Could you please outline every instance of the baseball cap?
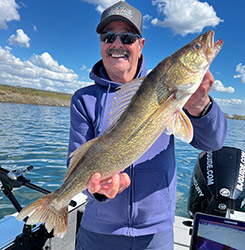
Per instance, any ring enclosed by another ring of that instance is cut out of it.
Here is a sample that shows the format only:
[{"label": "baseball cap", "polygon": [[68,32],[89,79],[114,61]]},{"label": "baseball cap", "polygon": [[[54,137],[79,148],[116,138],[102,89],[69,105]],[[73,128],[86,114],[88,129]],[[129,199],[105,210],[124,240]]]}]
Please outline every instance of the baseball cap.
[{"label": "baseball cap", "polygon": [[142,38],[142,16],[141,12],[132,6],[127,3],[123,1],[120,1],[115,4],[111,6],[104,10],[101,16],[101,20],[96,29],[96,32],[100,34],[103,30],[106,25],[113,21],[124,21],[131,25]]}]

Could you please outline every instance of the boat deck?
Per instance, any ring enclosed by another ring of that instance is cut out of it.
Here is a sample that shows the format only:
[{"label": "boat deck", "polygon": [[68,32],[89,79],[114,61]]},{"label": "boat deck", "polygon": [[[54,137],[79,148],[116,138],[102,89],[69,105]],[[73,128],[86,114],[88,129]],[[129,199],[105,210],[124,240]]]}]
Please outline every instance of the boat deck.
[{"label": "boat deck", "polygon": [[190,219],[177,216],[175,216],[174,231],[174,250],[185,250],[189,249],[190,245],[191,237],[190,229],[191,231],[191,226],[187,226],[182,223],[187,221],[191,223],[189,224],[192,224],[193,220]]},{"label": "boat deck", "polygon": [[[50,248],[47,248],[53,250],[68,249],[75,249],[75,238],[80,222],[85,205],[86,201],[86,195],[79,195],[73,198],[78,204],[76,208],[69,207],[69,220],[68,231],[62,239],[58,238],[54,238],[48,239],[43,247],[44,250],[46,246]],[[13,242],[18,235],[21,234],[24,222],[17,221],[15,217],[18,213],[12,215],[0,220],[0,249],[8,249],[13,243]],[[191,221],[191,219],[176,216],[174,226],[174,250],[185,250],[189,249],[190,241],[191,237],[189,233],[191,228],[183,224],[184,221]]]}]

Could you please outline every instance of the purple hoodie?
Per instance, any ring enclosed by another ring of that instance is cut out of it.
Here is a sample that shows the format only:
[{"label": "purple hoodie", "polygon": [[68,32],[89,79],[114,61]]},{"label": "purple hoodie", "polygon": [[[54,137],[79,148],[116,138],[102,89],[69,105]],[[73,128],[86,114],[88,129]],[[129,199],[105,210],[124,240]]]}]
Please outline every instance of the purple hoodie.
[{"label": "purple hoodie", "polygon": [[[129,176],[131,180],[130,186],[113,199],[98,199],[99,196],[93,195],[86,191],[85,192],[88,196],[88,200],[82,221],[82,226],[89,231],[105,234],[111,234],[133,236],[137,236],[172,230],[173,226],[175,212],[176,174],[176,169],[174,147],[174,136],[170,136],[163,133],[146,153],[132,165],[128,167],[125,171]],[[98,61],[94,66],[89,76],[96,84],[77,90],[71,99],[70,124],[70,135],[68,156],[82,144],[89,140],[102,134],[105,130],[105,122],[107,119],[107,109],[110,96],[121,84],[110,81],[106,73],[102,61]],[[222,147],[225,137],[227,125],[224,115],[213,99],[213,104],[209,113],[201,118],[190,118],[194,128],[194,137],[191,145],[199,149],[207,151],[216,150]],[[138,66],[137,78],[147,75],[146,72],[143,55]]]}]

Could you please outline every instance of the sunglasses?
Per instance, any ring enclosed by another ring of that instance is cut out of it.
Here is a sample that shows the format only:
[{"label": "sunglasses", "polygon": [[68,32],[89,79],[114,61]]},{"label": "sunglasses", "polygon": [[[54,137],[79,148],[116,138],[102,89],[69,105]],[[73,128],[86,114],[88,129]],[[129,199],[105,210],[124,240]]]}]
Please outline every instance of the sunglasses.
[{"label": "sunglasses", "polygon": [[124,44],[132,44],[138,39],[140,39],[140,36],[138,34],[134,33],[127,32],[125,33],[117,33],[109,31],[108,32],[102,33],[100,35],[100,40],[105,43],[113,43],[116,39],[118,35],[120,37],[120,41]]}]

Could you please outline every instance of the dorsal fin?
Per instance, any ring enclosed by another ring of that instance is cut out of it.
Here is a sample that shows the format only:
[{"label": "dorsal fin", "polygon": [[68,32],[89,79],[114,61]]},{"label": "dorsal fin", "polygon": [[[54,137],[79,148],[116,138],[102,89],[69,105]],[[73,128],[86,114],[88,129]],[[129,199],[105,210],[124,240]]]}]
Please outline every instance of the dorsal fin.
[{"label": "dorsal fin", "polygon": [[115,94],[111,103],[111,105],[109,109],[109,117],[106,123],[106,129],[105,133],[108,133],[116,123],[128,106],[131,101],[132,98],[135,94],[145,78],[146,77],[140,77],[142,78],[135,79],[131,81],[124,84],[118,88],[119,90],[115,92]]},{"label": "dorsal fin", "polygon": [[87,151],[98,139],[98,137],[90,140],[83,144],[70,154],[70,161],[69,166],[63,180],[64,181],[69,177],[76,168],[78,165],[78,164],[82,159]]}]

